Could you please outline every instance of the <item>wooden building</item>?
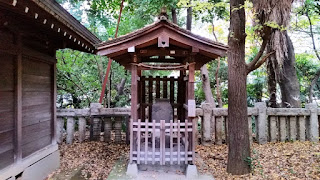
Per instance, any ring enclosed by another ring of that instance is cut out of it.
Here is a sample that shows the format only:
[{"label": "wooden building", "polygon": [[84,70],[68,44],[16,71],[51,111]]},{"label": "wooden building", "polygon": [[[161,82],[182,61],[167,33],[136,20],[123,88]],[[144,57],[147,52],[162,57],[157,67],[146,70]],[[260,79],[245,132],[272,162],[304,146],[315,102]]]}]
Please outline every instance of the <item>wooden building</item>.
[{"label": "wooden building", "polygon": [[58,146],[56,142],[56,111],[55,107],[56,95],[56,60],[55,58],[56,50],[62,48],[70,48],[94,54],[96,50],[94,45],[101,42],[98,38],[92,34],[54,0],[0,0],[0,179],[4,180],[9,178],[14,179],[20,176],[24,179],[43,179],[59,165],[59,159]]},{"label": "wooden building", "polygon": [[[130,162],[137,164],[193,164],[195,159],[195,152],[197,125],[195,110],[194,83],[195,81],[194,73],[208,62],[226,54],[227,46],[196,35],[168,21],[166,16],[160,16],[158,21],[141,29],[115,39],[101,43],[97,48],[98,54],[107,56],[124,66],[131,71],[131,113],[130,136]],[[173,70],[180,71],[180,77],[148,77],[142,76],[144,70]],[[157,101],[166,101],[162,105]],[[167,101],[171,106],[166,106]]]}]

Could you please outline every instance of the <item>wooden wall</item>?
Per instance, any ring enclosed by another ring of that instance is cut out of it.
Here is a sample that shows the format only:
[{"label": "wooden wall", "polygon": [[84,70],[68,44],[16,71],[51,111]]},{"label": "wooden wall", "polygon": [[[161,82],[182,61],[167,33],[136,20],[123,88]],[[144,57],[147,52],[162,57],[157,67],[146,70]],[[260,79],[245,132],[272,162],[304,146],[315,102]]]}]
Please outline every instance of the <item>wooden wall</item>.
[{"label": "wooden wall", "polygon": [[[27,40],[16,32],[14,33],[8,30],[0,28],[0,170],[13,163],[18,162],[49,145],[55,142],[54,134],[55,114],[55,59],[52,54],[45,54],[28,45],[30,43],[30,39]],[[34,40],[33,44],[40,44]]]},{"label": "wooden wall", "polygon": [[[0,53],[0,169],[1,169],[14,162],[14,138],[15,130],[14,132],[15,122],[15,91],[15,62],[16,56],[10,54],[4,53]],[[4,41],[13,43],[14,39],[12,34],[8,33],[9,32],[0,31],[0,42]]]}]

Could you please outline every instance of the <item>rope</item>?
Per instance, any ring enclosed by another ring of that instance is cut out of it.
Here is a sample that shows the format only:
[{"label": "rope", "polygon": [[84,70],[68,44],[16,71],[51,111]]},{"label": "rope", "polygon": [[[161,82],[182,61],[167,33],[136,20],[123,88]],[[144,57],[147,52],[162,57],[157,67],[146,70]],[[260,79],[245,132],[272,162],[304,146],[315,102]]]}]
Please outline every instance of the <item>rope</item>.
[{"label": "rope", "polygon": [[[189,63],[184,64],[186,65],[172,66],[168,66],[166,67],[162,66],[146,65],[148,64],[138,63],[139,64],[135,63],[131,63],[139,67],[143,67],[153,69],[164,70],[168,70],[183,69],[188,69]],[[191,62],[190,64],[192,64]]]}]

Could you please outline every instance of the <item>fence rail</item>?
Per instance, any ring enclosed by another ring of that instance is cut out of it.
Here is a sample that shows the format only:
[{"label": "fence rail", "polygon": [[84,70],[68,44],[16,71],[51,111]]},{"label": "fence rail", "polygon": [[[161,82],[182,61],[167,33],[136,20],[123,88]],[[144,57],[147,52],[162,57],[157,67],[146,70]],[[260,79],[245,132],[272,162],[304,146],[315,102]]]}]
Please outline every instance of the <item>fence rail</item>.
[{"label": "fence rail", "polygon": [[[320,111],[315,104],[309,104],[304,108],[267,108],[265,103],[257,103],[255,107],[248,109],[248,120],[250,139],[251,142],[255,141],[261,144],[268,142],[279,142],[300,140],[301,141],[309,140],[310,141],[319,141],[319,123]],[[130,108],[103,108],[98,104],[93,104],[89,109],[63,109],[57,110],[57,115],[58,125],[57,129],[58,133],[58,142],[62,143],[62,135],[65,128],[67,136],[66,139],[67,143],[72,143],[76,129],[80,143],[87,138],[86,133],[89,128],[91,140],[99,140],[101,133],[101,129],[104,130],[103,136],[105,141],[110,141],[111,131],[115,131],[115,142],[121,142],[121,127],[124,122],[129,127]],[[220,144],[227,143],[228,135],[227,136],[228,122],[228,112],[227,108],[214,108],[209,104],[203,104],[201,107],[196,109],[196,114],[201,122],[201,141],[203,144],[210,143]],[[129,130],[127,128],[126,133],[127,144],[130,141],[128,136]],[[145,125],[141,121],[141,127]],[[172,126],[177,125],[175,121]],[[170,129],[164,130],[168,133]],[[167,128],[170,127],[166,123]],[[134,126],[137,125],[135,121]],[[143,127],[141,130],[144,131]],[[173,131],[176,132],[175,128]]]}]

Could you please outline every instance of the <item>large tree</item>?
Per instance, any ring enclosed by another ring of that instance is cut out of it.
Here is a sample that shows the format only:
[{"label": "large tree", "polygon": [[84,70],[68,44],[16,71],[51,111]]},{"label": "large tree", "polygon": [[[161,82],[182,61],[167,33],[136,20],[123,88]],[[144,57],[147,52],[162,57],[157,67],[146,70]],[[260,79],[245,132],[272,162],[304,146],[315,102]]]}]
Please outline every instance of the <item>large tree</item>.
[{"label": "large tree", "polygon": [[267,63],[268,75],[268,89],[270,96],[270,107],[277,107],[276,100],[276,84],[278,83],[280,87],[281,93],[282,107],[301,107],[300,96],[300,92],[299,83],[296,72],[295,65],[295,59],[293,46],[290,37],[288,36],[287,29],[290,20],[290,16],[292,5],[293,0],[269,0],[263,1],[257,0],[253,0],[254,9],[259,23],[263,28],[268,27],[272,28],[270,40],[265,46],[268,53],[274,52],[269,58]]}]

